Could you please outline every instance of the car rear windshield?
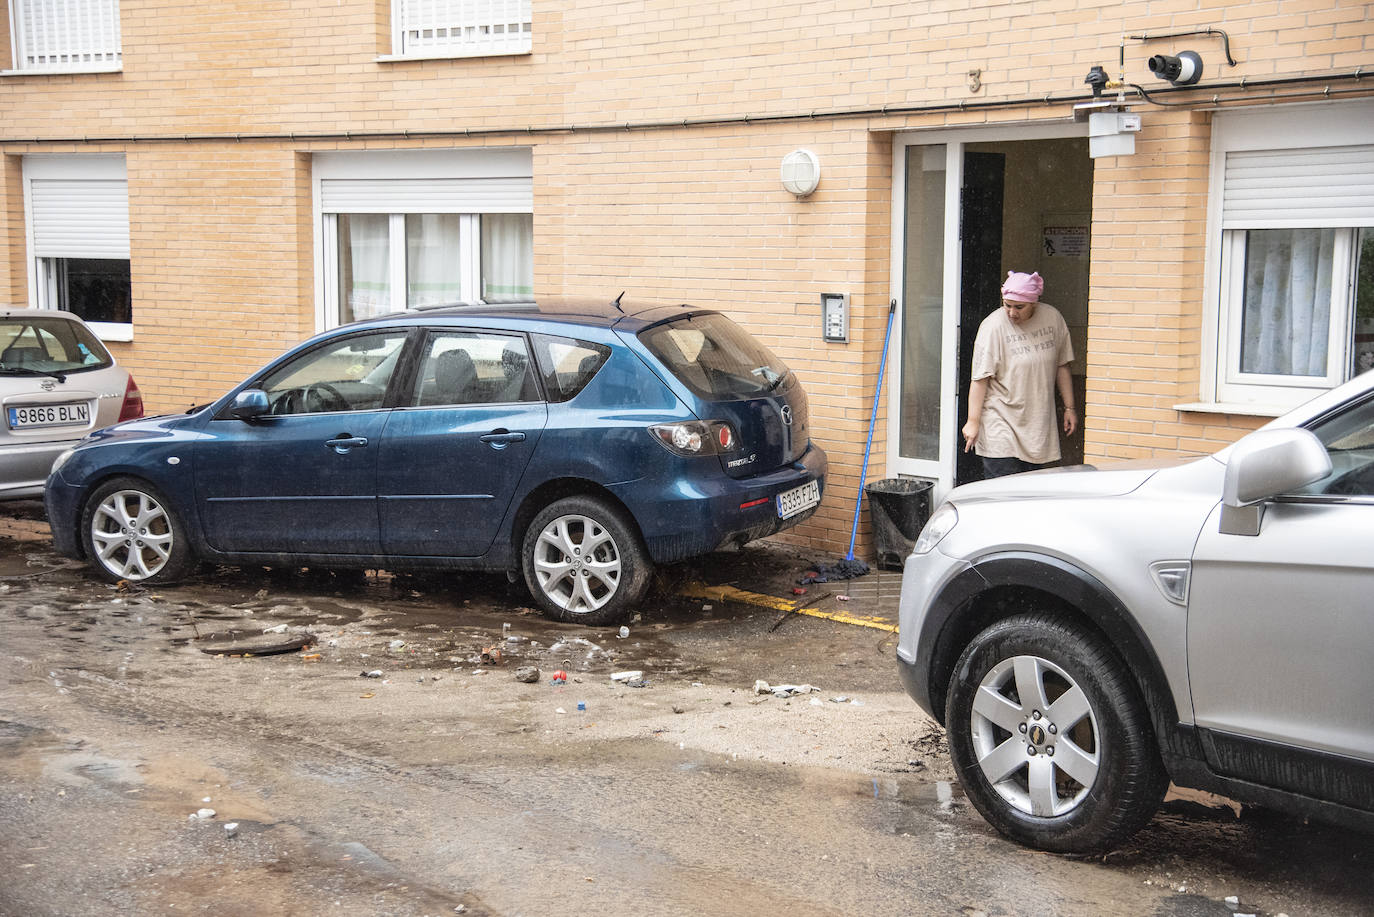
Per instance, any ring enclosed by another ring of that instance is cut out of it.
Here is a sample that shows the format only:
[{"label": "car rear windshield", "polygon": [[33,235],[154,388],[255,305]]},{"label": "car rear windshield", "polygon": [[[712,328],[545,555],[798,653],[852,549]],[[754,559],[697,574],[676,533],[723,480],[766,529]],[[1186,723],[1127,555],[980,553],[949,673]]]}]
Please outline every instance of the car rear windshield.
[{"label": "car rear windshield", "polygon": [[766,394],[778,388],[790,372],[788,368],[759,341],[724,315],[709,313],[689,316],[652,327],[640,333],[639,337],[646,347],[697,396],[713,400],[754,397]]},{"label": "car rear windshield", "polygon": [[108,367],[113,363],[108,352],[90,330],[83,325],[56,316],[32,317],[7,316],[0,319],[0,372],[64,373]]}]

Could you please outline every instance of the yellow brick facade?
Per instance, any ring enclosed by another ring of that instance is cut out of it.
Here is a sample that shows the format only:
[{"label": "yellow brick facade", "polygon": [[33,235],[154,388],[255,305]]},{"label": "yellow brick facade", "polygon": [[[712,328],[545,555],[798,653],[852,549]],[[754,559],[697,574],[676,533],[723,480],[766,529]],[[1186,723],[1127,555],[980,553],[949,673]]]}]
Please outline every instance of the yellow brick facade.
[{"label": "yellow brick facade", "polygon": [[[1374,4],[1335,0],[1140,0],[1107,5],[1055,0],[902,3],[862,0],[588,1],[570,5],[534,0],[530,55],[390,61],[391,4],[383,0],[344,0],[326,8],[300,0],[237,0],[207,5],[121,0],[122,69],[116,73],[0,75],[0,292],[12,306],[30,304],[21,163],[28,154],[118,153],[128,168],[134,341],[111,346],[140,382],[150,411],[179,410],[215,397],[270,357],[319,329],[312,167],[322,152],[411,149],[529,148],[532,159],[535,293],[682,299],[726,310],[756,332],[798,372],[810,393],[815,435],[831,456],[829,492],[819,513],[787,539],[820,552],[847,547],[893,280],[893,139],[904,132],[987,125],[1010,127],[1068,122],[1092,65],[1166,96],[1144,64],[1150,54],[1196,48],[1222,106],[1202,94],[1167,94],[1168,107],[1130,99],[1146,119],[1133,155],[1094,161],[1088,334],[1076,347],[1087,385],[1085,455],[1091,461],[1214,450],[1265,420],[1259,416],[1177,410],[1201,397],[1212,113],[1225,105],[1315,102],[1374,96],[1374,80],[1348,78],[1374,64]],[[779,185],[780,158],[799,146],[816,152],[824,170],[820,190],[799,201]],[[852,294],[851,343],[821,342],[818,295],[835,289]],[[1147,36],[1212,28],[1226,31],[1237,66],[1226,66],[1217,34],[1162,41]],[[868,479],[886,475],[887,427],[876,427]]]}]

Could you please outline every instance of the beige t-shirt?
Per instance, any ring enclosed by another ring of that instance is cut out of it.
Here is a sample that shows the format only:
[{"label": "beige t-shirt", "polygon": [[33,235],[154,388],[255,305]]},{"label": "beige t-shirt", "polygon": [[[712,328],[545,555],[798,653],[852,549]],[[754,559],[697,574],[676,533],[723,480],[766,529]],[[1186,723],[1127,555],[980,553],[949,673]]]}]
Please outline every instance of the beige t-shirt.
[{"label": "beige t-shirt", "polygon": [[1030,320],[1015,326],[1000,307],[981,322],[974,346],[972,380],[989,380],[980,430],[974,449],[978,455],[992,458],[1015,457],[1038,465],[1061,458],[1055,408],[1055,386],[1058,367],[1075,359],[1066,323],[1056,307],[1040,302]]}]

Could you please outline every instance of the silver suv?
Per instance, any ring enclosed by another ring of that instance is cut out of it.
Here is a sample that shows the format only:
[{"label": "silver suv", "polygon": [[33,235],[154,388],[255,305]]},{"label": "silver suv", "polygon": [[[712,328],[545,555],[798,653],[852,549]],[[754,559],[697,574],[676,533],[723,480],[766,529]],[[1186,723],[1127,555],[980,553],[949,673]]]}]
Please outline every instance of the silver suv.
[{"label": "silver suv", "polygon": [[1151,819],[1169,782],[1369,830],[1374,827],[1374,373],[1366,372],[1209,457],[1175,462],[1033,472],[956,488],[929,520],[904,567],[898,664],[907,693],[947,728],[951,758],[968,797],[995,828],[1018,842],[1055,852],[1092,853],[1118,845]]}]

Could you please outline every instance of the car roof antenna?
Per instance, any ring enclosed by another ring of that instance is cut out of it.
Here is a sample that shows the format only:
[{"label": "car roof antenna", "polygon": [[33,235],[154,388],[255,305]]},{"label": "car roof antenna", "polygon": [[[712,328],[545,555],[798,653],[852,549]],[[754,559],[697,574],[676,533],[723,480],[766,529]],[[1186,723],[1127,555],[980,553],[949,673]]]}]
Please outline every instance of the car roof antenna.
[{"label": "car roof antenna", "polygon": [[624,314],[624,310],[621,305],[621,300],[625,294],[625,291],[621,290],[623,291],[613,300],[612,304],[620,311]]}]

